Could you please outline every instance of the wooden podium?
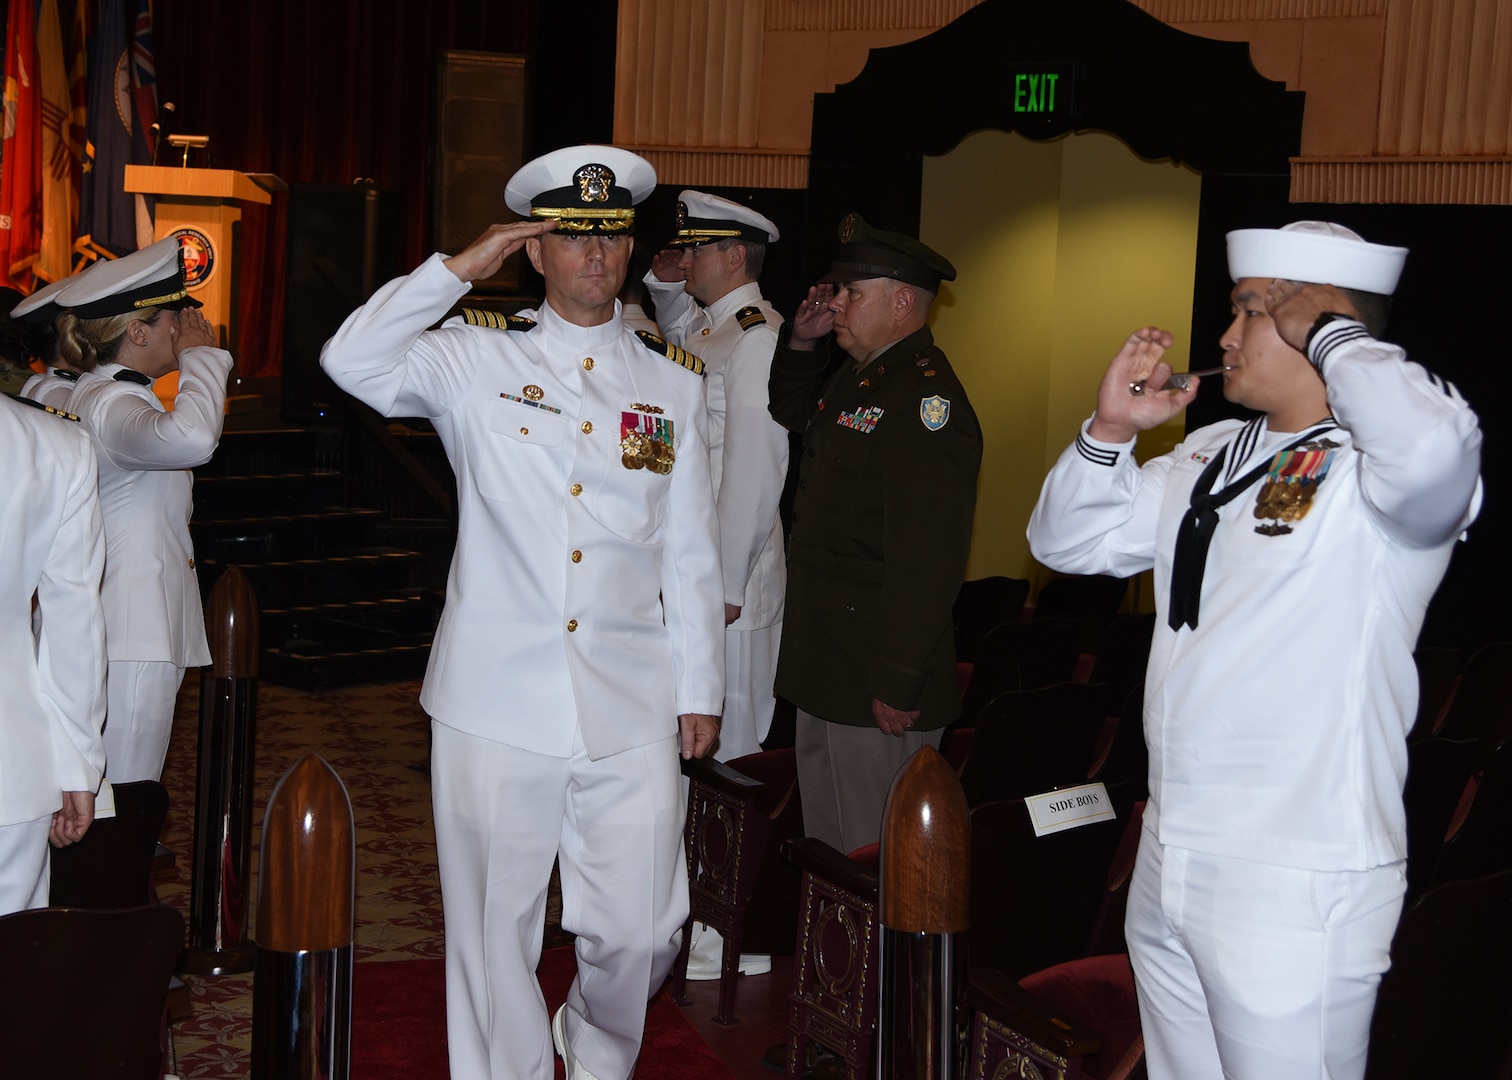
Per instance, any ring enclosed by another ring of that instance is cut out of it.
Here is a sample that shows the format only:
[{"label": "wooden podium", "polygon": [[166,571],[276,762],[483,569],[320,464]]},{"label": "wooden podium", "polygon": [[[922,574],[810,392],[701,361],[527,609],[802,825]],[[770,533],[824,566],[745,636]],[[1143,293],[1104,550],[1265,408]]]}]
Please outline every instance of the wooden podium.
[{"label": "wooden podium", "polygon": [[[191,294],[203,304],[203,313],[214,328],[221,345],[239,359],[236,290],[238,279],[237,253],[243,204],[271,204],[273,192],[286,190],[286,185],[272,174],[250,174],[232,170],[177,167],[127,165],[123,184],[126,191],[156,196],[155,240],[176,234],[185,250],[186,283]],[[238,395],[234,391],[239,378],[233,368],[232,390],[227,403],[227,412],[261,408],[258,395]],[[154,391],[170,405],[177,389],[177,373],[172,373],[158,381]]]}]

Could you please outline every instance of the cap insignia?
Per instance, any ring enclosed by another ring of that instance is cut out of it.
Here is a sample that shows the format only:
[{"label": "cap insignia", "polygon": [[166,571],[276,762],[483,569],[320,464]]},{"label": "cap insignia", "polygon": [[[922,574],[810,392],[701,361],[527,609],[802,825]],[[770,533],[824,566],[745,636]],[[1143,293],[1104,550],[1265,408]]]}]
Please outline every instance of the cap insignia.
[{"label": "cap insignia", "polygon": [[852,240],[856,227],[857,215],[853,213],[849,213],[841,220],[839,228],[839,238],[842,243],[847,243]]},{"label": "cap insignia", "polygon": [[686,227],[687,215],[687,208],[686,203],[682,201],[678,201],[676,207],[675,225],[678,230],[682,230]]},{"label": "cap insignia", "polygon": [[596,202],[608,202],[615,179],[614,172],[605,165],[594,163],[582,166],[574,174],[573,178],[578,187],[581,201],[585,203]]}]

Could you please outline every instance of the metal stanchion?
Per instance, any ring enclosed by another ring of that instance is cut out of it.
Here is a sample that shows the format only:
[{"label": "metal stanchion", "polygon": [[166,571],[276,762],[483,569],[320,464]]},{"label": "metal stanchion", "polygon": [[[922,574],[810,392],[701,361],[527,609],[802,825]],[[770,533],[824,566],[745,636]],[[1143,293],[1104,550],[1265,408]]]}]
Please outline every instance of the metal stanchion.
[{"label": "metal stanchion", "polygon": [[212,588],[205,613],[212,660],[201,676],[201,704],[189,940],[179,970],[201,976],[251,971],[256,957],[246,923],[253,789],[254,739],[260,645],[259,609],[249,582],[237,567],[227,567]]},{"label": "metal stanchion", "polygon": [[351,998],[355,894],[355,834],[351,805],[341,779],[321,757],[308,753],[285,773],[269,798],[261,837],[251,1064],[251,1080],[348,1080],[350,1070]]},{"label": "metal stanchion", "polygon": [[879,914],[882,925],[879,968],[878,1077],[887,1080],[954,1080],[954,1005],[956,982],[952,961],[952,935],[969,928],[970,827],[968,806],[957,776],[937,751],[927,746],[910,758],[893,782],[886,805],[880,848]]}]

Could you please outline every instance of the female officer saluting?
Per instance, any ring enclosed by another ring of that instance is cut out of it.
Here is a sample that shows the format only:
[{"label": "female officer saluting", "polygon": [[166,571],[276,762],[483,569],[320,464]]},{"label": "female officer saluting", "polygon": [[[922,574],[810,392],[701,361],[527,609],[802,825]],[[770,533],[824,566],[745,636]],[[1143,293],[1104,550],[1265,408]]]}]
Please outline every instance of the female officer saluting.
[{"label": "female officer saluting", "polygon": [[[99,463],[99,491],[106,542],[106,561],[102,594],[107,633],[106,777],[114,783],[160,779],[171,732],[175,700],[186,667],[210,662],[188,526],[192,508],[192,468],[210,459],[222,431],[230,353],[218,348],[215,333],[187,291],[178,239],[170,237],[85,273],[56,294],[60,359],[80,373],[67,405],[93,436]],[[153,392],[152,381],[176,369],[180,375],[173,411],[166,411]]]}]

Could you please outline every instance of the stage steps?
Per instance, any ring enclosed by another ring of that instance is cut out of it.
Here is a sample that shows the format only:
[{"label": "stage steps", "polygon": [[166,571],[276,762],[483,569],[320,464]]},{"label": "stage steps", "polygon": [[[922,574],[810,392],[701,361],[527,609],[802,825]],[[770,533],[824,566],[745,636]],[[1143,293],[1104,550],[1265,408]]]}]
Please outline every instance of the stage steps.
[{"label": "stage steps", "polygon": [[[335,419],[330,426],[299,426],[265,415],[253,418],[230,417],[214,459],[195,471],[195,509],[191,526],[203,595],[229,564],[246,573],[260,604],[261,679],[308,692],[422,675],[441,607],[455,531],[446,509],[413,494],[360,426]],[[419,448],[434,482],[451,491],[453,480],[431,432],[408,433],[404,446]]]}]

